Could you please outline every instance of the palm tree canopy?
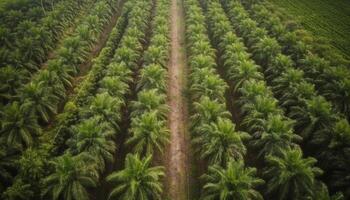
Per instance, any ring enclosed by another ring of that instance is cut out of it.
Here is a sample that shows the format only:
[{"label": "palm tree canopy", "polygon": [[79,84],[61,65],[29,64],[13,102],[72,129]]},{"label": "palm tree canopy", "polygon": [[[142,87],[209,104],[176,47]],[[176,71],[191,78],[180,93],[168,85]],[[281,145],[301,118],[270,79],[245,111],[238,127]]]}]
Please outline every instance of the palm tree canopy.
[{"label": "palm tree canopy", "polygon": [[33,112],[31,112],[29,108],[24,105],[21,106],[18,102],[14,102],[9,105],[5,107],[2,114],[1,131],[1,138],[6,142],[8,146],[13,146],[11,147],[22,149],[23,146],[28,147],[32,145],[33,136],[35,136],[41,133],[41,129],[35,116]]},{"label": "palm tree canopy", "polygon": [[215,165],[209,167],[208,173],[203,175],[202,178],[205,182],[205,184],[203,187],[203,193],[201,197],[202,200],[230,200],[234,199],[241,200],[247,200],[256,199],[263,200],[262,195],[257,191],[253,188],[260,185],[265,183],[263,180],[256,177],[256,168],[245,168],[243,161],[230,161],[225,168]]},{"label": "palm tree canopy", "polygon": [[152,112],[147,112],[137,117],[132,119],[130,131],[132,135],[125,143],[132,145],[134,152],[142,154],[150,155],[156,150],[162,152],[164,146],[168,143],[170,135],[168,129],[166,125],[166,121],[159,119],[157,111],[150,111]]},{"label": "palm tree canopy", "polygon": [[218,122],[212,122],[210,125],[204,124],[200,129],[201,134],[196,138],[194,140],[195,143],[199,144],[200,152],[201,157],[208,158],[211,164],[220,164],[224,165],[232,159],[237,160],[241,160],[246,152],[246,149],[242,141],[248,139],[249,135],[244,132],[239,132],[235,131],[235,125],[228,119],[218,118]]},{"label": "palm tree canopy", "polygon": [[267,192],[270,193],[275,192],[279,197],[279,199],[288,199],[288,197],[294,197],[297,199],[303,197],[307,195],[312,195],[313,191],[312,189],[315,181],[315,177],[322,174],[322,170],[314,166],[317,161],[316,159],[311,157],[303,158],[302,152],[300,148],[296,148],[283,151],[282,150],[278,156],[269,155],[265,158],[269,166],[265,173],[269,179],[267,187]]},{"label": "palm tree canopy", "polygon": [[43,196],[50,195],[53,200],[63,199],[68,200],[88,200],[89,198],[88,193],[86,189],[88,187],[96,187],[98,178],[98,173],[92,168],[87,165],[83,160],[81,156],[72,156],[68,153],[66,153],[51,162],[55,168],[54,172],[44,179],[43,183],[45,187],[42,194]]},{"label": "palm tree canopy", "polygon": [[164,168],[159,166],[155,167],[150,167],[152,159],[151,156],[141,159],[138,155],[128,154],[125,161],[125,166],[123,170],[115,172],[111,174],[107,177],[107,181],[116,183],[115,187],[109,195],[109,199],[132,200],[161,200],[161,195],[163,190],[162,185],[160,178],[164,176]]}]

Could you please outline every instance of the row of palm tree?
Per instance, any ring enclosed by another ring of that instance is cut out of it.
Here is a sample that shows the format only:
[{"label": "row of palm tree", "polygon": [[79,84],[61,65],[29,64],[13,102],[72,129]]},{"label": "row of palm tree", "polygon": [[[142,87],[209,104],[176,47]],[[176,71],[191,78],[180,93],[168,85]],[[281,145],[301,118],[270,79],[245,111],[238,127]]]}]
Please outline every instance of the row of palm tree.
[{"label": "row of palm tree", "polygon": [[[275,95],[280,101],[280,105],[285,109],[286,115],[295,121],[294,128],[299,135],[303,137],[302,147],[308,147],[308,152],[320,161],[318,165],[325,171],[328,178],[327,184],[333,190],[337,191],[342,190],[343,192],[348,191],[349,185],[345,179],[349,174],[348,168],[343,168],[348,159],[347,150],[350,144],[341,139],[349,135],[349,125],[348,121],[333,109],[332,105],[315,91],[315,86],[305,80],[303,71],[294,68],[291,58],[282,54],[281,48],[277,41],[273,38],[269,37],[266,30],[258,27],[257,23],[250,18],[247,12],[241,4],[237,1],[228,2],[222,1],[232,24],[238,34],[243,37],[244,42],[253,55],[253,59],[261,66],[268,84],[270,84]],[[335,148],[330,143],[336,140],[343,144]],[[341,133],[337,132],[337,127],[342,127]]]},{"label": "row of palm tree", "polygon": [[[287,199],[299,199],[308,197],[314,199],[319,191],[315,189],[321,183],[314,178],[322,173],[320,169],[314,166],[316,159],[311,157],[307,158],[303,158],[302,152],[296,142],[300,141],[301,137],[295,134],[292,127],[293,123],[283,112],[278,105],[278,101],[273,97],[273,93],[264,80],[264,75],[260,72],[260,67],[254,63],[241,40],[235,34],[229,20],[219,2],[215,1],[206,2],[208,23],[213,42],[217,49],[220,56],[220,62],[227,80],[234,85],[233,92],[239,94],[238,105],[241,109],[242,127],[250,134],[251,138],[248,145],[257,151],[256,157],[258,161],[263,156],[263,166],[266,168],[262,170],[263,177],[267,180],[266,193],[266,197],[270,198]],[[327,188],[325,188],[324,197],[325,200],[329,196]],[[290,174],[287,178],[286,174]]]},{"label": "row of palm tree", "polygon": [[350,120],[350,70],[344,65],[332,64],[330,60],[325,59],[321,56],[314,52],[311,45],[303,41],[302,37],[299,33],[300,29],[292,30],[288,30],[288,24],[283,23],[281,19],[267,9],[261,1],[261,3],[251,4],[246,4],[247,10],[250,11],[251,17],[258,22],[259,26],[267,30],[270,36],[276,38],[282,48],[282,52],[291,57],[297,67],[304,71],[305,75],[311,83],[315,84],[317,91],[324,96],[335,105],[337,109],[341,112]]},{"label": "row of palm tree", "polygon": [[[40,124],[49,122],[53,115],[57,113],[58,106],[62,99],[66,98],[66,91],[72,85],[73,78],[79,70],[79,66],[86,58],[91,48],[91,44],[97,41],[97,38],[103,30],[104,25],[108,22],[113,10],[106,2],[100,0],[96,5],[91,14],[83,23],[79,25],[78,29],[82,28],[92,36],[88,41],[84,39],[80,32],[64,40],[64,44],[60,49],[57,57],[49,62],[47,68],[39,72],[29,83],[22,86],[18,91],[18,93],[11,103],[1,108],[1,121],[7,123],[1,123],[1,139],[6,142],[9,147],[16,146],[20,150],[31,146],[31,141],[26,137],[32,137],[40,133],[39,129],[32,131],[21,131],[32,125],[36,127]],[[24,120],[29,117],[32,123],[16,123]],[[8,112],[16,108],[17,112]],[[7,126],[11,126],[11,130],[8,130]],[[15,140],[10,138],[17,138]],[[91,38],[94,38],[92,42]]]},{"label": "row of palm tree", "polygon": [[[167,72],[165,68],[167,63],[169,48],[169,41],[168,37],[169,31],[168,23],[169,15],[169,2],[165,0],[153,1],[155,14],[154,18],[150,21],[145,21],[145,25],[152,26],[152,34],[148,48],[143,54],[143,65],[140,71],[136,89],[137,91],[137,100],[130,102],[130,108],[131,112],[130,116],[131,120],[130,130],[129,128],[130,135],[125,142],[126,145],[131,145],[133,154],[127,154],[124,169],[112,173],[107,177],[107,181],[117,184],[109,194],[109,199],[135,200],[142,199],[162,199],[163,186],[160,178],[164,176],[164,168],[161,166],[151,167],[152,155],[163,151],[165,145],[168,143],[169,133],[166,122],[168,110],[166,103],[166,84]],[[126,59],[127,63],[134,63],[130,67],[138,71],[137,63]],[[128,40],[131,45],[133,40]]]},{"label": "row of palm tree", "polygon": [[162,152],[164,147],[168,142],[170,136],[166,121],[168,113],[168,106],[166,105],[167,95],[167,72],[166,68],[169,55],[169,11],[169,2],[162,0],[158,0],[156,7],[156,13],[152,23],[152,36],[148,48],[144,53],[144,62],[142,68],[141,67],[137,87],[137,99],[131,102],[130,111],[131,109],[131,127],[130,129],[131,137],[125,142],[133,146],[133,152],[138,154],[141,156],[148,156],[158,152]]},{"label": "row of palm tree", "polygon": [[[105,71],[95,85],[95,89],[96,95],[91,95],[89,101],[85,101],[80,108],[79,121],[69,127],[71,134],[66,143],[69,146],[62,156],[58,156],[57,160],[67,157],[73,162],[77,163],[82,162],[82,165],[76,164],[69,164],[69,169],[61,171],[62,163],[55,163],[56,168],[51,174],[44,179],[44,184],[48,189],[43,191],[43,195],[53,199],[90,199],[86,188],[96,187],[107,166],[115,162],[115,153],[118,147],[115,145],[116,134],[122,134],[119,125],[122,115],[122,109],[126,106],[125,97],[129,92],[129,85],[131,82],[133,64],[135,63],[134,59],[139,59],[142,51],[141,43],[145,38],[146,23],[151,14],[151,7],[149,2],[145,1],[130,1],[125,6],[125,10],[127,21],[127,25],[119,44],[113,44],[117,47],[113,57],[105,68],[99,68]],[[127,170],[131,171],[135,170],[144,169],[148,167],[147,161],[138,159],[138,157],[128,156],[126,162]],[[65,183],[65,187],[58,193],[56,188],[61,188],[63,183],[60,179],[68,177],[68,179]],[[121,55],[127,51],[134,55],[127,60]],[[109,198],[113,198],[116,193],[114,189]],[[128,179],[126,177],[121,184],[127,184]],[[117,178],[113,177],[107,180],[113,181]],[[86,97],[84,93],[81,97]],[[150,181],[146,176],[146,181]],[[123,186],[116,191],[120,191]],[[130,43],[131,40],[136,43]],[[80,89],[86,89],[86,86]],[[149,173],[153,173],[151,169]]]},{"label": "row of palm tree", "polygon": [[256,176],[256,169],[245,166],[243,159],[246,153],[246,147],[242,142],[250,137],[247,133],[237,131],[234,124],[231,120],[231,115],[227,110],[225,102],[225,93],[228,87],[224,80],[220,77],[216,70],[216,58],[214,49],[211,46],[207,33],[205,19],[198,1],[194,0],[186,0],[184,2],[186,21],[186,34],[189,58],[190,74],[190,81],[191,97],[193,101],[193,109],[191,110],[192,130],[192,140],[199,157],[209,164],[208,170],[201,178],[203,182],[203,186],[200,199],[257,199],[261,198],[261,194],[255,188],[265,182]]},{"label": "row of palm tree", "polygon": [[[12,99],[17,94],[16,90],[23,84],[27,83],[32,74],[39,70],[41,64],[47,60],[51,51],[56,47],[60,39],[70,27],[74,27],[79,24],[77,19],[81,19],[77,15],[87,10],[91,10],[93,5],[93,1],[88,1],[83,3],[80,1],[65,0],[57,3],[50,12],[48,12],[38,21],[34,21],[29,18],[9,19],[11,23],[18,23],[18,25],[10,25],[13,30],[8,27],[0,27],[0,38],[2,46],[0,48],[0,52],[1,74],[6,73],[1,79],[2,85],[6,86],[0,90],[1,97],[0,98],[2,104],[5,104]],[[11,16],[16,14],[12,11],[8,11]]]}]

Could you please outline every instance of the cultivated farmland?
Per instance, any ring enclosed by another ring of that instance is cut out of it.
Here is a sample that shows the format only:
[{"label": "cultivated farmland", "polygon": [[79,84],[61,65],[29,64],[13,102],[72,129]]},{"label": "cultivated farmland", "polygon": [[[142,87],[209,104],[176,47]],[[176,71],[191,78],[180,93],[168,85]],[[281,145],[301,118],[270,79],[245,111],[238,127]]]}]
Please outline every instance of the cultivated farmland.
[{"label": "cultivated farmland", "polygon": [[[339,24],[347,24],[345,3],[338,0],[313,7],[312,1],[304,4],[300,1],[242,0],[1,0],[0,8],[0,199],[9,200],[221,200],[252,200],[265,199],[288,200],[344,200],[350,198],[350,73],[346,44],[350,42]],[[332,20],[306,20],[292,15],[292,10],[317,16],[328,9],[341,20],[336,22]],[[321,36],[327,36],[329,41],[319,40],[317,25]],[[338,27],[335,35],[328,30]]]}]

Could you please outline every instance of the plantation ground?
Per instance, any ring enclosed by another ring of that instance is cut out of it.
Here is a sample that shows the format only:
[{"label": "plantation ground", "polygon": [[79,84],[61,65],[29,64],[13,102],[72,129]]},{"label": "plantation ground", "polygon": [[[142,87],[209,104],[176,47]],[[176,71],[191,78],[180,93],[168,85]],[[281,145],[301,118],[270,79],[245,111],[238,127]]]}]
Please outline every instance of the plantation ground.
[{"label": "plantation ground", "polygon": [[350,57],[350,42],[349,38],[350,34],[350,5],[349,1],[343,0],[275,0],[268,0],[279,7],[283,8],[286,12],[302,23],[306,29],[310,31],[316,36],[321,36],[331,41],[331,43],[335,48],[341,52],[348,58]]}]

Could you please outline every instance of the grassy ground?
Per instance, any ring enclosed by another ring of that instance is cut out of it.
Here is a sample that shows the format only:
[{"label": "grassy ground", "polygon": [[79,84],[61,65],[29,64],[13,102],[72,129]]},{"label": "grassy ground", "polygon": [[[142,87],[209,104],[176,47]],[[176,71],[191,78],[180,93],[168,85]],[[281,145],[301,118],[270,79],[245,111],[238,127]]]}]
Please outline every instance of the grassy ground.
[{"label": "grassy ground", "polygon": [[283,8],[288,14],[294,17],[300,21],[306,29],[310,31],[314,34],[325,38],[329,40],[333,46],[341,52],[345,57],[350,58],[350,0],[268,0],[279,7]]}]

